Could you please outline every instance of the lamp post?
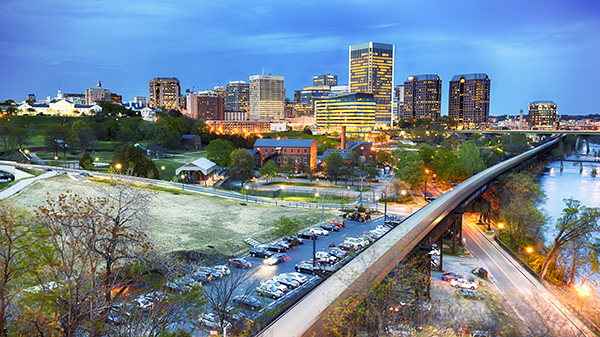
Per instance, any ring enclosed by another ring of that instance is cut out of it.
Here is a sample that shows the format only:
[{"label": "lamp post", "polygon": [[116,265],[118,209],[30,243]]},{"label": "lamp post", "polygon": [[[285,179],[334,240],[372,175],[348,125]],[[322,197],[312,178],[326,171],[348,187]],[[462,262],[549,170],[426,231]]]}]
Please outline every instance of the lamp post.
[{"label": "lamp post", "polygon": [[119,176],[120,176],[122,167],[122,164],[120,163],[116,163],[115,166],[114,166],[117,171]]},{"label": "lamp post", "polygon": [[500,235],[503,228],[504,228],[504,224],[503,223],[499,223],[498,222],[497,227],[499,231],[499,233]]},{"label": "lamp post", "polygon": [[184,191],[184,180],[186,176],[184,175],[186,174],[181,174],[180,179],[181,177],[181,183],[182,191]]},{"label": "lamp post", "polygon": [[246,201],[248,201],[249,186],[247,185],[244,186],[244,187],[246,191]]},{"label": "lamp post", "polygon": [[585,297],[587,297],[589,293],[588,291],[583,284],[578,287],[577,288],[577,293],[580,299],[580,312],[582,312],[583,302]]},{"label": "lamp post", "polygon": [[527,264],[529,267],[530,258],[530,256],[534,251],[535,250],[531,247],[529,246],[525,248],[525,250],[527,254]]}]

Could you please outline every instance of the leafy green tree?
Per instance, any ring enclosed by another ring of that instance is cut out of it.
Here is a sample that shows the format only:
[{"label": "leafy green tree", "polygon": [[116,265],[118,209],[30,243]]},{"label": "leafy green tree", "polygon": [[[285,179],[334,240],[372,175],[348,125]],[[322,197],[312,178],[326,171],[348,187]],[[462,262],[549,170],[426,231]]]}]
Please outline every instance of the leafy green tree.
[{"label": "leafy green tree", "polygon": [[121,164],[120,172],[127,174],[141,177],[152,178],[158,177],[158,170],[153,161],[147,158],[143,150],[138,147],[130,145],[122,145],[115,153],[111,165],[114,169],[117,164]]},{"label": "leafy green tree", "polygon": [[458,155],[444,147],[440,147],[434,153],[430,168],[437,174],[437,180],[447,185],[454,183],[459,183],[473,175],[472,174]]},{"label": "leafy green tree", "polygon": [[46,127],[44,137],[45,144],[48,148],[52,150],[55,156],[59,156],[60,152],[66,153],[66,148],[61,145],[61,141],[71,146],[75,141],[72,131],[67,124],[51,124]]},{"label": "leafy green tree", "polygon": [[228,166],[231,154],[235,149],[233,143],[227,140],[222,139],[218,138],[211,141],[206,148],[207,154],[207,159],[208,159],[214,162],[218,165],[224,167]]},{"label": "leafy green tree", "polygon": [[469,140],[459,146],[458,155],[467,168],[471,171],[472,174],[475,174],[486,169],[486,167],[481,157],[479,150],[477,146],[473,141]]},{"label": "leafy green tree", "polygon": [[259,170],[259,175],[267,180],[274,178],[279,174],[279,170],[277,166],[272,160],[268,160],[267,162],[263,163],[263,165]]},{"label": "leafy green tree", "polygon": [[530,148],[529,142],[531,141],[526,134],[515,134],[512,133],[508,135],[503,135],[501,138],[502,150],[510,155],[517,155],[524,152]]},{"label": "leafy green tree", "polygon": [[93,158],[92,158],[90,153],[86,151],[83,155],[81,159],[79,161],[79,166],[85,169],[86,170],[92,170],[94,166],[94,163]]},{"label": "leafy green tree", "polygon": [[545,277],[549,267],[554,261],[558,253],[569,243],[579,240],[583,242],[590,241],[592,237],[600,232],[600,226],[599,222],[600,216],[600,208],[589,208],[585,206],[579,201],[572,198],[564,200],[566,206],[563,210],[562,215],[557,221],[555,227],[555,236],[550,250],[543,265],[540,275],[543,279]]},{"label": "leafy green tree", "polygon": [[291,218],[283,215],[273,222],[274,232],[275,230],[275,235],[280,236],[290,236],[294,235],[298,233],[301,227],[301,221],[295,217]]},{"label": "leafy green tree", "polygon": [[282,171],[283,174],[289,179],[290,176],[296,172],[296,167],[293,163],[287,162],[289,163],[285,163],[281,171]]},{"label": "leafy green tree", "polygon": [[422,187],[426,180],[425,173],[425,166],[423,161],[417,153],[410,151],[395,151],[391,154],[396,158],[396,165],[398,169],[395,176],[409,185],[411,189],[416,189]]},{"label": "leafy green tree", "polygon": [[332,152],[331,154],[327,156],[324,160],[325,168],[325,172],[329,180],[333,182],[333,181],[337,182],[342,176],[344,172],[344,162],[342,157],[340,153],[336,152]]},{"label": "leafy green tree", "polygon": [[381,164],[390,163],[392,158],[390,153],[382,150],[376,152],[376,161]]},{"label": "leafy green tree", "polygon": [[77,120],[71,127],[71,130],[73,134],[73,137],[77,138],[78,140],[79,147],[84,151],[90,148],[94,145],[97,140],[95,131],[87,124],[81,120]]},{"label": "leafy green tree", "polygon": [[230,169],[229,174],[232,179],[239,180],[243,183],[245,181],[253,177],[254,175],[254,157],[247,150],[243,149],[237,149],[232,152],[230,156],[229,165]]}]

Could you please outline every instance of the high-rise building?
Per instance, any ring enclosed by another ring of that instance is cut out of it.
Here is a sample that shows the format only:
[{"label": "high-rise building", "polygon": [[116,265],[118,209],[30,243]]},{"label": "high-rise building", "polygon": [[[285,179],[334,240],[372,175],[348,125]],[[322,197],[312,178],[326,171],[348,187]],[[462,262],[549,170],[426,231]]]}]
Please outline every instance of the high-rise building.
[{"label": "high-rise building", "polygon": [[147,100],[145,96],[135,96],[133,101],[136,105],[147,106]]},{"label": "high-rise building", "polygon": [[231,81],[226,87],[225,110],[232,111],[239,111],[248,112],[249,108],[249,84],[243,81]]},{"label": "high-rise building", "polygon": [[542,100],[538,101],[534,101],[529,103],[529,116],[530,124],[532,128],[544,128],[553,129],[557,128],[559,123],[557,111],[557,105],[555,102],[548,100]]},{"label": "high-rise building", "polygon": [[227,90],[219,85],[218,85],[211,89],[212,92],[216,94],[224,100],[226,99],[226,94]]},{"label": "high-rise building", "polygon": [[284,78],[283,76],[261,75],[250,76],[250,106],[248,118],[251,120],[281,120],[285,118],[285,97]]},{"label": "high-rise building", "polygon": [[162,107],[168,110],[171,109],[180,109],[180,98],[181,92],[179,80],[175,77],[156,77],[149,82],[149,107]]},{"label": "high-rise building", "polygon": [[448,115],[456,121],[458,125],[465,129],[482,128],[486,128],[489,115],[490,91],[490,80],[487,74],[483,73],[472,73],[468,74],[455,75],[449,83],[449,108]]},{"label": "high-rise building", "polygon": [[316,98],[328,97],[331,92],[330,86],[313,86],[309,87],[305,87],[301,90],[295,91],[294,108],[294,114],[296,117],[309,116],[314,116],[314,102]]},{"label": "high-rise building", "polygon": [[187,97],[186,105],[189,116],[194,119],[203,121],[212,120],[224,120],[224,99],[217,94],[211,91],[204,91],[206,92],[194,93],[190,93]]},{"label": "high-rise building", "polygon": [[373,93],[377,105],[376,120],[377,124],[391,124],[392,120],[392,101],[394,50],[395,45],[371,42],[350,46],[349,51],[349,70],[350,92]]},{"label": "high-rise building", "polygon": [[26,103],[31,104],[36,102],[36,98],[35,94],[31,93],[33,94],[28,94],[26,99]]},{"label": "high-rise building", "polygon": [[337,86],[338,84],[338,80],[337,75],[325,74],[321,74],[313,76],[313,86]]},{"label": "high-rise building", "polygon": [[396,119],[400,119],[401,113],[404,103],[404,86],[405,85],[401,84],[395,86],[395,95],[394,93],[395,100],[394,102],[395,106],[393,109],[393,118]]},{"label": "high-rise building", "polygon": [[376,100],[373,94],[369,93],[351,93],[325,98],[315,98],[315,113],[317,130],[340,131],[344,125],[347,131],[356,133],[372,131],[376,125]]},{"label": "high-rise building", "polygon": [[104,101],[105,102],[112,102],[111,91],[107,89],[102,88],[101,81],[98,81],[96,87],[87,88],[85,91],[85,105],[91,105],[95,103]]},{"label": "high-rise building", "polygon": [[438,74],[424,74],[426,75],[409,76],[404,83],[404,104],[402,110],[400,111],[401,119],[414,121],[418,119],[438,119],[441,115],[441,88],[442,84]]}]

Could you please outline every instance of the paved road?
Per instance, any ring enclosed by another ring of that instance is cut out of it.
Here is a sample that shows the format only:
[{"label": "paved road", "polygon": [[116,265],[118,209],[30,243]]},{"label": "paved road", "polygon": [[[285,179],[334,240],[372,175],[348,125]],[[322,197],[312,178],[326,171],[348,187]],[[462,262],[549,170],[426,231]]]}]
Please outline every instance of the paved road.
[{"label": "paved road", "polygon": [[466,239],[466,246],[475,258],[479,260],[484,268],[489,271],[490,279],[515,312],[523,324],[517,324],[523,329],[521,333],[526,336],[596,336],[577,318],[552,294],[535,278],[531,275],[508,254],[489,238],[473,223],[463,218],[463,234]]}]

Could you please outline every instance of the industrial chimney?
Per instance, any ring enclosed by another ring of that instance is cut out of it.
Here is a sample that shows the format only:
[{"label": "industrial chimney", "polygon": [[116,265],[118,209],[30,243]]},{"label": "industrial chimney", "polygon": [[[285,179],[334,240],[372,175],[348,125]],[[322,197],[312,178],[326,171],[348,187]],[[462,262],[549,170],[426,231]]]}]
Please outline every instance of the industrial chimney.
[{"label": "industrial chimney", "polygon": [[346,149],[346,126],[341,126],[341,148],[342,150]]}]

